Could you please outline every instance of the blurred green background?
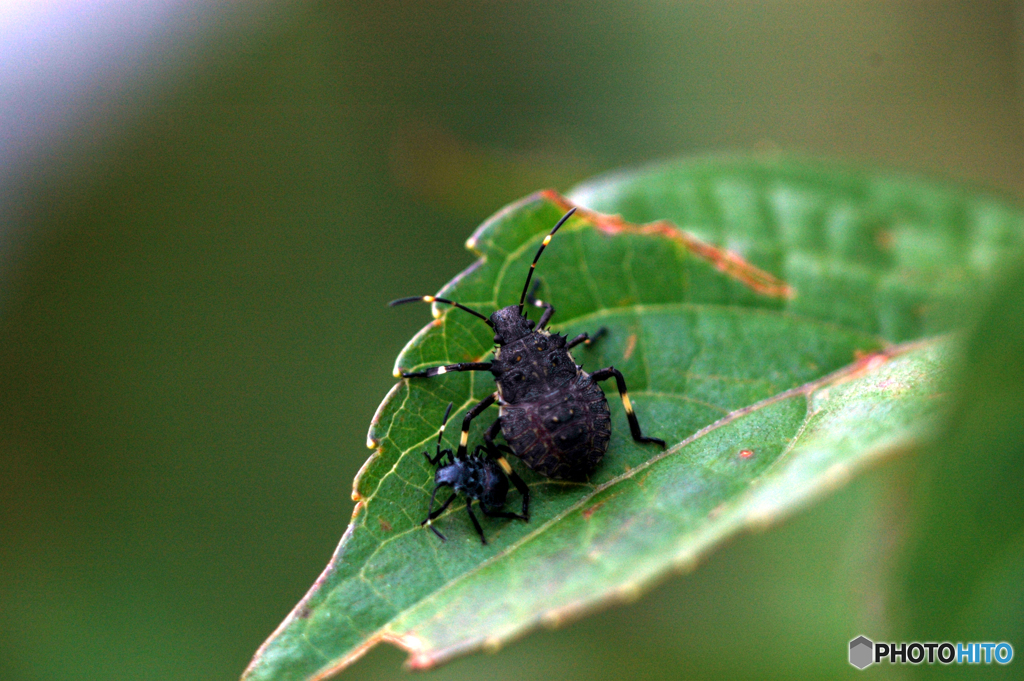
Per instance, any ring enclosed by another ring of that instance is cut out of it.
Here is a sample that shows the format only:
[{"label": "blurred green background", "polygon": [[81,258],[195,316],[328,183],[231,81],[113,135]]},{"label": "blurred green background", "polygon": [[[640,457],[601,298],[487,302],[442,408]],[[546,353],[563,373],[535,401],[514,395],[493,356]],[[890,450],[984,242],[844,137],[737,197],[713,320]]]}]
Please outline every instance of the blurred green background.
[{"label": "blurred green background", "polygon": [[[430,319],[428,309],[386,309],[391,298],[432,292],[472,261],[462,242],[482,219],[513,199],[545,186],[564,190],[596,172],[668,157],[722,151],[787,151],[926,172],[1024,196],[1020,2],[727,2],[473,3],[267,3],[178,11],[189,38],[161,42],[159,56],[86,91],[58,134],[39,136],[0,172],[0,545],[0,679],[233,679],[319,574],[349,522],[351,479],[366,457],[365,435],[372,413],[392,383],[392,360],[409,337]],[[958,449],[932,461],[906,456],[879,467],[815,508],[767,534],[738,538],[690,576],[673,579],[633,605],[610,610],[559,631],[534,634],[496,655],[470,656],[425,677],[519,679],[837,678],[859,673],[846,663],[846,643],[861,632],[877,639],[916,630],[926,641],[954,634],[901,620],[888,595],[909,505],[945,516],[937,493]],[[979,602],[955,624],[968,640],[986,640],[971,623],[984,620],[994,641],[1022,634],[1000,585],[1020,584],[1024,543],[1011,527],[991,544],[1001,567],[983,576],[999,613]],[[403,678],[402,653],[381,646],[346,672],[349,678]],[[1012,426],[985,445],[1020,470]],[[971,416],[955,424],[970,447]],[[976,356],[988,356],[983,337],[972,345]],[[916,482],[930,465],[932,488]],[[1021,403],[1013,389],[1000,404]]]}]

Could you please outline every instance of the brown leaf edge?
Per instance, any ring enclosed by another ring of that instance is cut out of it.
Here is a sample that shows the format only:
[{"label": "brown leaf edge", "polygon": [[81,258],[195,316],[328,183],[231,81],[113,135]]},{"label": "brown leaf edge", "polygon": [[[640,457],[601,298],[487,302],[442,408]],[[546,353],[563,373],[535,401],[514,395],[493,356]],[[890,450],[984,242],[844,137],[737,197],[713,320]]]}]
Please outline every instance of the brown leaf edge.
[{"label": "brown leaf edge", "polygon": [[[688,251],[712,264],[720,271],[742,283],[755,292],[770,297],[792,299],[795,295],[794,289],[781,280],[747,262],[735,252],[716,247],[701,240],[694,235],[679,228],[665,219],[640,225],[627,222],[619,215],[606,215],[579,206],[576,214],[590,220],[596,228],[608,234],[628,233],[661,236],[681,243]],[[565,212],[575,205],[553,190],[545,190],[537,194],[559,205]]]}]

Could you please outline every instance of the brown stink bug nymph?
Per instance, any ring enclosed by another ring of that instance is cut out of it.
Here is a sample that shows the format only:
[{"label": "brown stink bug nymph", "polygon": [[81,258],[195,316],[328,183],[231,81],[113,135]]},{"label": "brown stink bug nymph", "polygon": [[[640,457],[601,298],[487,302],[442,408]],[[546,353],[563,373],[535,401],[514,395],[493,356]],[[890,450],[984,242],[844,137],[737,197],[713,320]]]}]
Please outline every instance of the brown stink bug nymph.
[{"label": "brown stink bug nymph", "polygon": [[[633,439],[638,442],[665,445],[663,440],[643,435],[632,406],[622,374],[612,366],[589,374],[576,364],[569,351],[580,343],[589,344],[605,333],[602,328],[591,338],[585,332],[571,339],[544,330],[554,313],[553,305],[534,298],[529,286],[537,262],[557,231],[577,209],[573,208],[564,215],[544,239],[530,267],[519,303],[497,310],[489,318],[457,302],[432,296],[412,297],[392,301],[390,305],[419,301],[449,304],[483,319],[494,331],[495,352],[493,361],[452,364],[414,372],[401,372],[404,378],[431,377],[457,371],[491,371],[498,389],[468,411],[464,417],[457,457],[465,457],[471,421],[497,401],[500,416],[486,431],[484,437],[489,454],[507,473],[511,469],[500,450],[510,450],[532,469],[552,479],[584,480],[601,461],[608,447],[610,435],[610,414],[606,398],[597,382],[615,377]],[[536,324],[524,315],[525,303],[544,309]],[[500,429],[510,447],[497,447],[493,441]]]}]

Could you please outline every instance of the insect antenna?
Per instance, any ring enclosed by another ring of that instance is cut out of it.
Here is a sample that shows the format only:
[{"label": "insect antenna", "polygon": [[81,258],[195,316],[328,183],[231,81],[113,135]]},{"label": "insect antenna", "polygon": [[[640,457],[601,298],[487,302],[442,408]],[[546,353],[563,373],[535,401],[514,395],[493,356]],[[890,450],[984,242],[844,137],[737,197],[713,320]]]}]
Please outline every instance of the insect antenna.
[{"label": "insect antenna", "polygon": [[420,301],[430,303],[436,302],[453,305],[453,306],[470,313],[481,319],[490,326],[493,326],[489,318],[480,313],[457,302],[446,299],[427,295],[429,296],[416,296],[398,299],[389,302],[388,305],[393,307],[402,304]]},{"label": "insect antenna", "polygon": [[449,449],[442,451],[441,444],[447,421],[454,405],[451,401],[447,408],[440,427],[437,440],[436,449],[436,454],[433,459],[424,451],[424,455],[431,465],[437,465],[445,454],[448,454],[450,462],[454,462],[451,450]]},{"label": "insect antenna", "polygon": [[[453,402],[450,402],[447,408],[440,427],[437,442],[437,458],[440,459],[441,455],[441,441],[445,430],[446,424],[453,407]],[[450,448],[448,451],[450,461],[452,459],[452,454]]]},{"label": "insect antenna", "polygon": [[535,267],[541,255],[546,247],[550,242],[552,238],[557,231],[576,210],[574,206],[561,218],[551,231],[544,239],[530,267],[524,286],[519,303],[519,312],[522,316],[525,301]]}]

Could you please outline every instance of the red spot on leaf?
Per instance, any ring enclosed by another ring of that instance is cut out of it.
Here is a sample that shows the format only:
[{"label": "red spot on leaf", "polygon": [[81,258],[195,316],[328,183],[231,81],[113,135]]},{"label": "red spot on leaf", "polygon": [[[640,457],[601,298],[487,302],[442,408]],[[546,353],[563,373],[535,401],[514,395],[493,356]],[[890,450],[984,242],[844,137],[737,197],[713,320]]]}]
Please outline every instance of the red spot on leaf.
[{"label": "red spot on leaf", "polygon": [[602,506],[606,503],[606,501],[602,501],[582,511],[582,514],[585,520],[589,520],[593,513]]},{"label": "red spot on leaf", "polygon": [[628,336],[626,345],[623,356],[624,360],[628,360],[632,355],[635,349],[637,341],[637,334],[633,333]]},{"label": "red spot on leaf", "polygon": [[754,457],[754,452],[748,449],[744,449],[739,452],[740,458],[744,459],[748,459]]},{"label": "red spot on leaf", "polygon": [[875,244],[880,250],[887,251],[891,250],[895,244],[896,239],[893,233],[887,230],[879,230],[875,235]]},{"label": "red spot on leaf", "polygon": [[857,378],[866,373],[874,371],[878,369],[891,359],[891,355],[885,351],[871,352],[866,352],[855,349],[854,356],[856,364],[853,372],[844,380],[849,380]]}]

